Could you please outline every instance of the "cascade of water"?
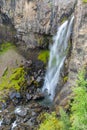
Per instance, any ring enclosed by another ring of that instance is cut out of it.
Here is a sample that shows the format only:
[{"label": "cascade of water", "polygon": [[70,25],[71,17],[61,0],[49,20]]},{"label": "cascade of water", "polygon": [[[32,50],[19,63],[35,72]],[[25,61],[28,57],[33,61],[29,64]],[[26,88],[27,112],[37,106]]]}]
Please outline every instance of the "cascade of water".
[{"label": "cascade of water", "polygon": [[74,16],[70,19],[72,20],[67,21],[69,20],[66,21],[59,27],[56,35],[53,39],[54,43],[53,41],[53,45],[51,45],[50,50],[50,56],[47,69],[47,72],[46,72],[44,84],[42,90],[43,92],[47,91],[48,94],[50,99],[53,100],[55,95],[55,89],[57,85],[58,81],[59,83],[60,71],[63,66],[67,53],[66,53],[68,45],[68,42],[72,31],[72,27],[74,18]]},{"label": "cascade of water", "polygon": [[3,120],[4,119],[0,120],[0,128],[2,126]]}]

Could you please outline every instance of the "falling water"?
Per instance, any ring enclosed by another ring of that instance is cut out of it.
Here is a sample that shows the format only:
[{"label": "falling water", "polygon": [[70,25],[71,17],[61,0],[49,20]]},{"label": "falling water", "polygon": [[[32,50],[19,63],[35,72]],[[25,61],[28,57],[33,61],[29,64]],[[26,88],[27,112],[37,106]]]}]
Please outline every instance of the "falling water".
[{"label": "falling water", "polygon": [[72,28],[74,17],[72,17],[71,20],[68,21],[68,20],[63,23],[58,29],[57,33],[53,40],[54,41],[50,48],[50,56],[47,69],[47,72],[46,72],[44,84],[42,90],[44,92],[46,91],[48,94],[50,99],[53,100],[55,95],[55,91],[58,81],[59,83],[60,71],[63,66],[67,53],[68,41],[69,41],[72,30]]}]

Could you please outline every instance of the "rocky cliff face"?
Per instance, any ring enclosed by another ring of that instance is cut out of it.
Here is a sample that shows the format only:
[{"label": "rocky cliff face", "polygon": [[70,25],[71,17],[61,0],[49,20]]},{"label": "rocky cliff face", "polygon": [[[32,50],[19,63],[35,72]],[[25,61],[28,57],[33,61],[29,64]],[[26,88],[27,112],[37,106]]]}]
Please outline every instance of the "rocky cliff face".
[{"label": "rocky cliff face", "polygon": [[64,106],[69,107],[65,105],[67,104],[67,103],[70,98],[69,96],[71,92],[71,88],[76,84],[77,75],[78,71],[82,69],[85,66],[87,66],[87,4],[82,2],[82,0],[78,0],[77,4],[76,5],[74,14],[75,18],[74,23],[73,38],[72,43],[72,49],[70,59],[68,70],[68,80],[63,87],[59,93],[60,94],[56,97],[55,101],[62,106]]},{"label": "rocky cliff face", "polygon": [[[5,21],[10,20],[12,25],[14,25],[14,27],[16,30],[16,35],[19,41],[20,41],[27,45],[27,47],[32,48],[33,48],[39,45],[39,46],[43,44],[44,40],[43,39],[47,38],[47,41],[49,41],[48,35],[50,38],[57,30],[58,25],[66,19],[71,15],[74,9],[75,1],[77,0],[69,0],[71,1],[65,0],[50,0],[19,0],[0,0],[0,11],[3,16]],[[41,39],[41,40],[38,39],[42,38]],[[5,18],[7,17],[7,19]]]},{"label": "rocky cliff face", "polygon": [[[74,26],[72,45],[71,56],[69,57],[68,74],[68,80],[65,85],[61,88],[61,90],[57,95],[55,99],[56,104],[61,104],[59,105],[65,106],[67,103],[68,96],[67,95],[71,93],[71,88],[74,84],[77,77],[77,73],[78,71],[82,66],[87,64],[87,15],[87,4],[83,3],[82,4],[82,0],[78,0],[77,4],[75,0],[0,0],[0,40],[4,38],[4,39],[13,38],[15,35],[18,40],[17,44],[18,42],[21,46],[22,44],[22,43],[28,48],[43,47],[41,46],[48,47],[44,44],[48,43],[49,44],[51,38],[55,33],[57,31],[57,27],[69,17],[74,12],[75,17]],[[13,27],[15,30],[14,32],[12,29]]]}]

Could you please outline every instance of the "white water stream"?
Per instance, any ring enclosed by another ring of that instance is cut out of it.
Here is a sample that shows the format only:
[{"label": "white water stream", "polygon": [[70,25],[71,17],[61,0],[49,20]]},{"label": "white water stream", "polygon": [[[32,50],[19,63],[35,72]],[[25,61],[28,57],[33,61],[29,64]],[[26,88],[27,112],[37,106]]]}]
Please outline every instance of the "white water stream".
[{"label": "white water stream", "polygon": [[72,17],[71,20],[67,21],[69,20],[66,21],[59,27],[56,35],[53,39],[53,45],[51,45],[50,50],[50,56],[47,69],[47,72],[46,72],[44,84],[42,90],[43,92],[47,91],[48,94],[50,99],[53,100],[55,95],[55,90],[59,81],[60,73],[62,66],[63,68],[64,63],[67,53],[68,41],[69,41],[72,30],[72,28],[74,17]]}]

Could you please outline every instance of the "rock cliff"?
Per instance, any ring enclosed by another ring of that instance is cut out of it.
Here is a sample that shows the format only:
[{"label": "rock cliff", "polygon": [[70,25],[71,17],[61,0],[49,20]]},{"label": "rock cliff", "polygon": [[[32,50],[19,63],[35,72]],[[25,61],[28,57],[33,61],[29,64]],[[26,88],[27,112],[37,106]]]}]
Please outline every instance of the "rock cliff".
[{"label": "rock cliff", "polygon": [[82,0],[78,0],[76,4],[76,0],[0,0],[0,41],[2,42],[3,39],[9,40],[7,39],[13,39],[14,36],[17,40],[17,42],[21,47],[23,42],[27,49],[28,48],[43,47],[41,46],[47,47],[46,42],[48,45],[51,40],[50,40],[52,37],[56,32],[59,25],[67,19],[74,13],[75,17],[74,23],[74,27],[72,41],[72,46],[71,53],[69,58],[68,71],[68,80],[65,84],[61,89],[61,90],[57,95],[55,99],[56,104],[61,104],[59,105],[65,106],[67,103],[68,96],[67,95],[71,93],[71,87],[74,86],[77,75],[79,68],[82,68],[83,65],[87,65],[87,4],[82,2]]},{"label": "rock cliff", "polygon": [[[5,21],[3,22],[8,24],[10,20],[10,24],[12,24],[16,30],[16,35],[17,39],[27,45],[27,47],[32,48],[33,48],[39,45],[39,46],[43,44],[44,40],[43,39],[47,38],[47,41],[49,41],[48,35],[50,37],[55,34],[59,25],[65,20],[73,13],[75,2],[77,0],[69,0],[71,1],[65,0],[29,0],[7,0],[0,0],[0,6],[1,18]],[[41,39],[41,40],[38,39],[42,38]]]},{"label": "rock cliff", "polygon": [[77,83],[75,82],[77,78],[78,71],[82,69],[83,67],[87,66],[87,3],[82,2],[82,0],[78,0],[78,1],[75,8],[74,15],[75,16],[74,25],[72,45],[71,55],[69,59],[71,60],[69,60],[68,71],[68,79],[67,81],[59,93],[55,100],[55,102],[56,102],[62,106],[64,106],[69,107],[67,106],[66,105],[68,101],[69,101],[70,97],[69,97],[72,90],[71,88]]}]

